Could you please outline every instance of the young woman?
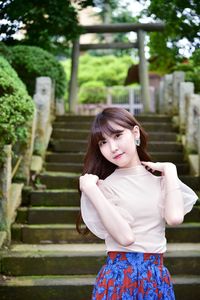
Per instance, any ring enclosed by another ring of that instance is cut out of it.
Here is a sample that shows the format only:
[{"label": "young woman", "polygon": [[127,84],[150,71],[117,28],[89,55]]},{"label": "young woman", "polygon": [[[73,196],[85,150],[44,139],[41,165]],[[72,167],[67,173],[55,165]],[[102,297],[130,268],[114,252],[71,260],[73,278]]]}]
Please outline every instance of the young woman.
[{"label": "young woman", "polygon": [[[105,264],[101,269],[97,277],[91,299],[96,300],[154,299],[171,300],[175,299],[169,272],[163,264],[163,254],[166,250],[165,225],[177,225],[183,223],[184,215],[191,210],[198,197],[193,191],[178,179],[175,165],[171,163],[154,163],[150,161],[150,157],[146,151],[147,136],[142,127],[130,113],[123,109],[110,107],[105,109],[97,115],[93,123],[84,165],[84,175],[80,176],[81,204],[81,211],[82,217],[88,229],[98,237],[105,240],[108,256]],[[154,176],[153,171],[159,171],[162,176]]]}]

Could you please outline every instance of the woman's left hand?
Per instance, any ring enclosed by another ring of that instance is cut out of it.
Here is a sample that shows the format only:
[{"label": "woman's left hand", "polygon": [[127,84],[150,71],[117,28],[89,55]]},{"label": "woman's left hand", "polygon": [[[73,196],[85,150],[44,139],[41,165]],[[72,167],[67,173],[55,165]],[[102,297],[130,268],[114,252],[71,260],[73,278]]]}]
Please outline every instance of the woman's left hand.
[{"label": "woman's left hand", "polygon": [[173,163],[167,162],[161,162],[163,163],[158,162],[154,163],[155,162],[149,162],[143,161],[140,163],[146,167],[148,168],[146,169],[153,171],[151,172],[157,171],[162,172],[160,173],[165,174],[166,170],[173,169],[177,170],[176,169],[176,167]]}]

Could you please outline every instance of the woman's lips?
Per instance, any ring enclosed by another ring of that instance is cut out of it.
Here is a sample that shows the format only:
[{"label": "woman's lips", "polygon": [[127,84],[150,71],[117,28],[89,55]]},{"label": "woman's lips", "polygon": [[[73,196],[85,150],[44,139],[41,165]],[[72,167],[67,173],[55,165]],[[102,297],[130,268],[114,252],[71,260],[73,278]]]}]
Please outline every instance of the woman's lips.
[{"label": "woman's lips", "polygon": [[121,157],[124,153],[120,153],[122,154],[119,154],[115,156],[114,155],[114,159],[120,159]]}]

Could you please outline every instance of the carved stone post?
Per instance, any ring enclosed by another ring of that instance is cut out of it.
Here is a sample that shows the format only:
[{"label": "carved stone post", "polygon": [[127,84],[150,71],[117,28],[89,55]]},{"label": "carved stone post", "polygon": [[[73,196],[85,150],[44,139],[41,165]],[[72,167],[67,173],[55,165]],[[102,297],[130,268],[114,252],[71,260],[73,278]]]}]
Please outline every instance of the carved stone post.
[{"label": "carved stone post", "polygon": [[197,133],[198,143],[198,174],[200,177],[200,115],[198,118],[198,129]]},{"label": "carved stone post", "polygon": [[26,142],[26,144],[21,151],[20,155],[22,156],[22,160],[18,168],[17,172],[15,176],[25,183],[27,185],[29,184],[30,176],[30,171],[32,158],[34,145],[35,137],[36,126],[37,114],[36,108],[35,108],[33,116],[33,118],[29,121],[28,126],[28,136]]},{"label": "carved stone post", "polygon": [[198,132],[198,118],[200,115],[200,104],[199,106],[200,100],[200,95],[193,94],[187,97],[187,117],[186,136],[186,140],[187,146],[190,152],[193,151],[198,151],[198,143],[199,139]]},{"label": "carved stone post", "polygon": [[179,126],[181,131],[183,132],[185,131],[186,121],[187,114],[186,111],[186,96],[188,96],[194,93],[194,83],[190,82],[181,82],[179,88]]},{"label": "carved stone post", "polygon": [[37,111],[37,121],[36,126],[35,143],[34,148],[35,152],[41,156],[43,156],[48,145],[50,138],[52,130],[51,120],[52,116],[51,117],[52,99],[52,82],[50,78],[48,77],[39,77],[36,81],[36,93],[33,97],[36,105]]},{"label": "carved stone post", "polygon": [[11,164],[11,160],[12,152],[11,145],[7,145],[2,149],[4,156],[3,154],[4,160],[2,164],[1,163],[0,176],[0,223],[1,227],[0,230],[6,232],[6,236],[8,241],[10,241],[10,237],[9,222],[8,218],[9,212],[9,195],[11,187],[11,179],[12,175]]},{"label": "carved stone post", "polygon": [[170,113],[172,108],[172,84],[173,78],[172,74],[168,74],[164,76],[163,89],[163,112],[166,113]]},{"label": "carved stone post", "polygon": [[160,83],[158,93],[157,108],[158,113],[164,113],[164,82],[163,79]]},{"label": "carved stone post", "polygon": [[172,112],[174,114],[178,114],[179,102],[179,87],[181,82],[184,82],[185,77],[185,73],[182,71],[175,71],[173,74],[173,79],[172,83],[173,95]]},{"label": "carved stone post", "polygon": [[144,104],[144,112],[146,113],[150,112],[150,97],[149,86],[148,69],[147,62],[145,56],[145,46],[144,48],[145,32],[142,30],[138,30],[138,36],[139,54],[140,61],[139,66],[139,73],[141,88],[141,92],[142,100]]}]

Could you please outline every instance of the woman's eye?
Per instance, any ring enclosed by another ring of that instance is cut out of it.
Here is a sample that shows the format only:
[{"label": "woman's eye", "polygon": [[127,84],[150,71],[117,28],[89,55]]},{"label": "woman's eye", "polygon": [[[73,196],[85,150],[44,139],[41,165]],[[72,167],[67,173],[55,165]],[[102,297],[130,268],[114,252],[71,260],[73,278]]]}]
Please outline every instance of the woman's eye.
[{"label": "woman's eye", "polygon": [[99,143],[99,147],[104,146],[102,145],[106,144],[106,140],[101,140],[103,141],[99,141],[98,145]]},{"label": "woman's eye", "polygon": [[114,136],[117,138],[118,138],[123,134],[119,133],[118,133]]}]

